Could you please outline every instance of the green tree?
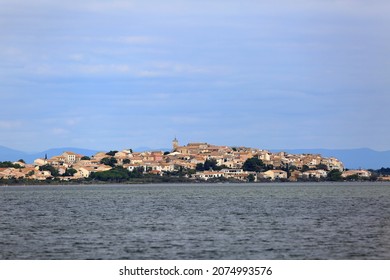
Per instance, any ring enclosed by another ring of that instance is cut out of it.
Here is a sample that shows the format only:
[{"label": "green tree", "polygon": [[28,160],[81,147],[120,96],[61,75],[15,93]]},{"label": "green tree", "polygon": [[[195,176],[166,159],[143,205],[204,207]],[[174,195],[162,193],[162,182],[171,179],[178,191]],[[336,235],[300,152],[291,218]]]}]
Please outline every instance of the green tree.
[{"label": "green tree", "polygon": [[214,159],[207,159],[204,164],[204,170],[219,170],[218,166],[217,165],[217,161]]},{"label": "green tree", "polygon": [[130,163],[130,159],[124,159],[123,162],[123,164],[129,164]]},{"label": "green tree", "polygon": [[117,164],[117,160],[113,157],[106,157],[102,159],[101,159],[100,163],[103,164],[113,167]]},{"label": "green tree", "polygon": [[83,156],[82,158],[81,156],[81,160],[90,160],[91,158],[87,156]]},{"label": "green tree", "polygon": [[119,151],[114,150],[115,151],[110,151],[105,154],[109,156],[113,156]]},{"label": "green tree", "polygon": [[127,170],[121,167],[116,167],[112,169],[107,171],[98,172],[94,172],[90,174],[90,178],[93,179],[101,181],[118,182],[123,182],[129,179],[130,178],[129,173]]},{"label": "green tree", "polygon": [[142,178],[144,174],[143,175],[144,171],[144,167],[136,167],[138,168],[134,168],[134,170],[129,173],[130,178]]},{"label": "green tree", "polygon": [[316,167],[316,169],[320,169],[328,171],[326,170],[328,170],[328,166],[324,164],[318,164]]},{"label": "green tree", "polygon": [[77,173],[77,170],[73,168],[67,168],[64,174],[62,175],[65,176],[75,176],[73,175]]},{"label": "green tree", "polygon": [[204,165],[203,163],[198,163],[196,166],[196,171],[204,171],[205,170]]},{"label": "green tree", "polygon": [[5,162],[0,162],[0,168],[13,168],[17,169],[24,168],[18,164],[13,164],[12,162],[8,161],[3,161]]},{"label": "green tree", "polygon": [[390,168],[386,168],[382,167],[382,168],[376,171],[376,172],[382,176],[385,175],[390,175]]},{"label": "green tree", "polygon": [[248,182],[254,182],[255,180],[255,176],[253,174],[249,174],[247,178]]},{"label": "green tree", "polygon": [[358,175],[359,174],[352,174],[354,175],[350,175],[345,178],[347,181],[358,181],[360,179]]},{"label": "green tree", "polygon": [[49,171],[53,177],[55,177],[59,176],[59,172],[58,169],[57,169],[51,165],[47,164],[40,166],[39,169],[41,171]]},{"label": "green tree", "polygon": [[246,160],[243,165],[243,170],[246,171],[251,171],[258,172],[263,171],[265,166],[263,162],[259,159],[257,157],[253,157],[251,158]]},{"label": "green tree", "polygon": [[191,177],[192,175],[196,174],[196,170],[194,169],[187,169],[187,175]]},{"label": "green tree", "polygon": [[303,165],[301,172],[302,170],[302,172],[306,172],[306,171],[310,170],[309,166],[307,165]]},{"label": "green tree", "polygon": [[290,171],[294,171],[298,169],[295,165],[289,165],[289,169]]},{"label": "green tree", "polygon": [[342,181],[343,179],[341,175],[342,175],[342,172],[338,171],[340,170],[335,169],[333,170],[332,170],[328,173],[327,178],[330,181]]}]

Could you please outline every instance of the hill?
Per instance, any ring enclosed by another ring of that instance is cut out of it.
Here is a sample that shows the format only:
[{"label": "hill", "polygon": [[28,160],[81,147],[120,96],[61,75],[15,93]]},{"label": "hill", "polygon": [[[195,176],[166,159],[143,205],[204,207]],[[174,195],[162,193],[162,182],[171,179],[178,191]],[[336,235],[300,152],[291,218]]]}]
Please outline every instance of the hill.
[{"label": "hill", "polygon": [[[309,154],[320,154],[325,157],[334,157],[339,159],[343,162],[345,167],[351,169],[363,168],[364,169],[379,169],[382,167],[390,167],[390,151],[377,151],[366,148],[360,149],[286,149],[270,150],[273,152],[278,152],[283,151],[294,154],[300,154],[304,153]],[[59,155],[66,151],[72,151],[76,153],[88,156],[91,156],[99,152],[95,150],[72,147],[67,147],[50,149],[37,153],[28,153],[8,148],[0,145],[0,161],[16,161],[23,158],[27,163],[31,163],[38,158],[44,158],[46,154],[49,158],[56,155]],[[134,151],[163,150],[161,151],[170,150],[166,148],[154,149],[145,147],[134,148]]]},{"label": "hill", "polygon": [[27,163],[33,163],[34,160],[38,158],[44,158],[46,154],[48,158],[53,157],[51,156],[59,155],[66,151],[70,151],[87,156],[91,156],[97,153],[98,151],[86,149],[71,147],[55,148],[36,153],[28,153],[12,149],[0,145],[0,161],[16,161],[22,159]]},{"label": "hill", "polygon": [[26,158],[28,155],[28,153],[27,153],[13,149],[2,146],[0,146],[0,161],[16,161],[20,159],[24,159],[26,162]]}]

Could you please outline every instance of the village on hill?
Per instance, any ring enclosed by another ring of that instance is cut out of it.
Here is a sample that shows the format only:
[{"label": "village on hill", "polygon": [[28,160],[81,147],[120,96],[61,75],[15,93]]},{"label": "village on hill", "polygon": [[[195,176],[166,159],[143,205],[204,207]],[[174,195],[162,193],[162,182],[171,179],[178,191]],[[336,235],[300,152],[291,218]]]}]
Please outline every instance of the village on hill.
[{"label": "village on hill", "polygon": [[180,146],[176,137],[172,142],[172,151],[156,151],[134,152],[130,149],[120,151],[100,152],[90,157],[67,151],[58,156],[35,159],[34,164],[27,164],[22,160],[17,162],[0,165],[0,179],[18,179],[44,181],[52,180],[69,181],[79,181],[88,180],[97,181],[120,182],[129,181],[133,178],[181,178],[187,181],[223,181],[246,182],[285,181],[320,181],[329,180],[333,181],[348,180],[367,180],[371,179],[389,180],[389,177],[373,178],[373,174],[367,170],[345,170],[342,162],[335,158],[325,158],[318,154],[290,154],[283,152],[275,153],[255,148],[218,146],[205,143],[190,143],[184,146]]}]

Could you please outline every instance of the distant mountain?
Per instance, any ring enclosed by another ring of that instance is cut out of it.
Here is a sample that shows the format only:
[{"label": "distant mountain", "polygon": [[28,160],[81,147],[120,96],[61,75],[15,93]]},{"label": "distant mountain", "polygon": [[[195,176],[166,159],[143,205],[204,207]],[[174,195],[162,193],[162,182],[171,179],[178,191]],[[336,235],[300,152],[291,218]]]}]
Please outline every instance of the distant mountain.
[{"label": "distant mountain", "polygon": [[36,153],[28,153],[12,149],[0,145],[0,161],[16,161],[22,159],[28,163],[33,163],[34,160],[38,158],[44,158],[46,154],[48,158],[54,156],[59,155],[66,151],[70,151],[87,156],[91,156],[97,153],[98,151],[87,149],[78,148],[72,147],[57,148],[51,149]]},{"label": "distant mountain", "polygon": [[135,152],[139,152],[150,151],[169,151],[169,152],[173,149],[171,148],[158,148],[142,147],[138,147],[132,150]]},{"label": "distant mountain", "polygon": [[390,167],[390,151],[385,151],[381,152],[366,148],[359,149],[298,149],[276,150],[270,150],[274,152],[284,151],[293,154],[300,154],[304,153],[311,154],[320,154],[325,157],[334,157],[342,161],[345,167],[351,169],[363,168],[364,169],[379,169],[382,167]]},{"label": "distant mountain", "polygon": [[12,149],[2,146],[0,146],[0,161],[16,161],[20,159],[25,159],[28,154],[24,152]]},{"label": "distant mountain", "polygon": [[[72,147],[66,147],[49,149],[41,152],[35,153],[29,153],[1,146],[0,145],[0,161],[16,161],[22,159],[28,163],[33,163],[35,159],[40,158],[44,158],[46,154],[48,158],[61,154],[66,151],[71,151],[83,155],[87,156],[91,156],[101,151]],[[139,147],[134,149],[135,152],[152,151],[170,151],[170,148],[159,148],[155,149],[148,147]]]},{"label": "distant mountain", "polygon": [[72,151],[72,152],[86,156],[91,156],[95,154],[100,151],[87,149],[71,147],[64,147],[62,148],[55,148],[47,150],[37,153],[29,155],[29,162],[33,162],[35,159],[40,158],[44,158],[46,154],[48,158],[59,155],[67,151]]}]

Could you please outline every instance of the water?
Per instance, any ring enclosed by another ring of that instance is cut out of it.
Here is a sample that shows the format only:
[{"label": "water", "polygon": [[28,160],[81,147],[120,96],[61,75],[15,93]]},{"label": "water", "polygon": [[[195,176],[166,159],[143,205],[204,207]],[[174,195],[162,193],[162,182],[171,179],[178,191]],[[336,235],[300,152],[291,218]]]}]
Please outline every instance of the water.
[{"label": "water", "polygon": [[327,184],[238,184],[178,185],[133,185],[0,187],[0,259],[390,259],[390,183]]}]

